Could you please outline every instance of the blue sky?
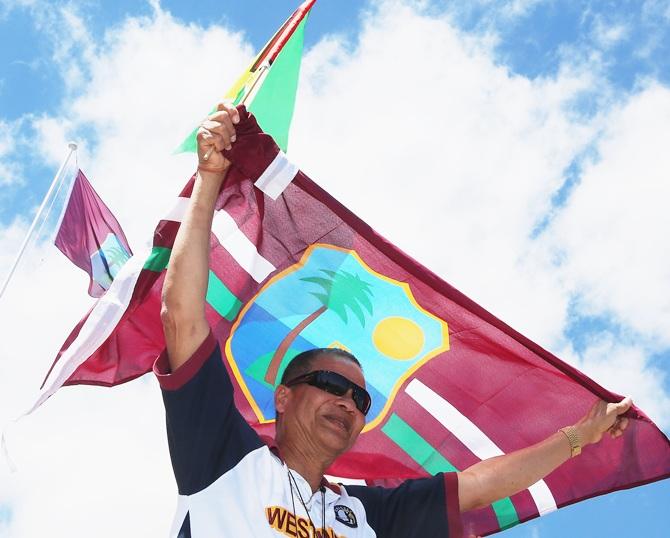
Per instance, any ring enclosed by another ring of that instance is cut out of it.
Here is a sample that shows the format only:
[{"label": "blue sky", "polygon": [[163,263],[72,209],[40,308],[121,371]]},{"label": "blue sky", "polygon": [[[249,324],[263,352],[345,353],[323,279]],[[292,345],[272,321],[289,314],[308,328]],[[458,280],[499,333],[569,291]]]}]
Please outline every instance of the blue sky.
[{"label": "blue sky", "polygon": [[[670,430],[670,257],[667,246],[670,157],[666,156],[670,129],[670,2],[661,0],[628,1],[484,0],[441,2],[318,0],[307,27],[305,64],[291,142],[293,155],[331,192],[392,240],[516,328],[617,392],[631,394],[668,434]],[[121,220],[133,245],[146,240],[161,206],[156,176],[164,177],[166,194],[175,193],[191,163],[164,159],[193,122],[229,84],[252,53],[260,47],[298,3],[294,1],[48,2],[0,0],[0,276],[5,274],[32,215],[65,154],[64,141],[75,137],[82,146],[78,157],[95,185]],[[119,396],[143,402],[156,396],[155,389],[145,380],[99,397],[84,389],[59,396],[15,435],[23,467],[18,479],[0,475],[0,536],[36,536],[26,514],[57,518],[47,506],[36,440],[48,438],[62,458],[100,451],[101,444],[123,454],[129,406],[119,409]],[[0,391],[2,421],[18,413],[16,400],[34,384],[69,329],[90,303],[70,298],[86,289],[82,278],[45,247],[36,251],[0,310],[1,322],[48,327],[34,354],[41,358],[16,370],[13,361],[29,329],[22,329],[0,348],[0,375],[13,383]],[[513,537],[665,535],[670,485],[667,481],[583,502],[502,534]],[[159,492],[152,513],[170,520],[170,478],[163,455],[146,477]],[[160,427],[160,407],[154,402],[139,435],[146,453],[165,451]],[[78,504],[86,503],[80,489],[106,488],[112,506],[122,505],[123,486],[103,475],[93,487],[74,479],[71,494]],[[430,202],[404,179],[411,172],[432,195]],[[45,274],[58,275],[63,283],[56,291],[43,282]],[[60,422],[65,414],[86,425],[74,430]],[[88,422],[93,411],[105,416],[106,429]],[[32,293],[40,302],[42,315],[26,308]],[[426,215],[445,236],[423,230]],[[360,175],[344,181],[353,164]]]}]

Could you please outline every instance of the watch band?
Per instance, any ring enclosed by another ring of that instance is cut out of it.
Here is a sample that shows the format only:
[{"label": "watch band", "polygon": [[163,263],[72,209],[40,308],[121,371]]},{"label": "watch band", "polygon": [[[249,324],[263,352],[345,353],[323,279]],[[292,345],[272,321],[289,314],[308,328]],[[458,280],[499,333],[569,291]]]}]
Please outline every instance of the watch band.
[{"label": "watch band", "polygon": [[571,453],[571,457],[577,456],[581,453],[582,447],[582,442],[579,434],[576,428],[572,426],[568,426],[560,429],[559,431],[563,433],[567,438],[570,444]]}]

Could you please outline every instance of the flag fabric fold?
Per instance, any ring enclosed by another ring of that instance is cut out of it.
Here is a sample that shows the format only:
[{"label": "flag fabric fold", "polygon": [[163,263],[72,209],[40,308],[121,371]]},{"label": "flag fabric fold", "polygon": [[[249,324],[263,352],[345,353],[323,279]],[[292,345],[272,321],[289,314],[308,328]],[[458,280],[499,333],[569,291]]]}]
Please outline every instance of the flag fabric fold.
[{"label": "flag fabric fold", "polygon": [[[335,462],[329,472],[340,477],[361,478],[372,484],[393,485],[404,479],[464,469],[478,461],[526,447],[577,421],[597,398],[615,402],[618,397],[505,324],[390,243],[311,180],[290,161],[244,107],[239,107],[241,119],[233,149],[224,153],[233,164],[217,202],[212,231],[206,317],[220,343],[235,390],[236,403],[248,422],[262,435],[273,435],[274,414],[272,393],[288,361],[299,352],[314,347],[338,347],[349,350],[361,360],[373,402],[363,433],[354,448]],[[117,385],[148,372],[164,346],[160,315],[161,289],[170,253],[194,183],[191,178],[170,210],[158,224],[150,253],[137,254],[120,271],[110,288],[68,338],[41,393],[38,405],[64,384]],[[622,439],[605,439],[526,490],[480,510],[464,514],[465,534],[488,535],[583,499],[665,478],[670,475],[670,441],[638,408],[629,410],[630,425]]]},{"label": "flag fabric fold", "polygon": [[101,297],[110,286],[117,273],[132,254],[130,247],[120,224],[93,188],[82,171],[78,170],[68,199],[64,208],[55,239],[55,246],[76,265],[88,273],[90,280],[88,293],[93,297]]}]

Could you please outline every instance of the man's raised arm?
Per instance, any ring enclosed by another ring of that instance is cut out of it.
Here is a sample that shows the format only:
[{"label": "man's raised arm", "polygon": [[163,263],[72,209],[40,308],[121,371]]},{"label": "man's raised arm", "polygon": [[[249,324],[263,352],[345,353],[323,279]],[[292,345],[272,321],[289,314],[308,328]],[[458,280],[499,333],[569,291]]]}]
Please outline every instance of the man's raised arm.
[{"label": "man's raised arm", "polygon": [[618,403],[607,403],[601,400],[595,403],[587,415],[572,427],[564,428],[543,441],[527,448],[516,451],[506,455],[484,460],[459,473],[459,498],[461,512],[487,506],[495,501],[512,495],[527,488],[547,475],[566,461],[585,446],[598,443],[604,434],[608,433],[613,437],[620,437],[628,425],[628,419],[622,416],[633,405],[629,397]]},{"label": "man's raised arm", "polygon": [[221,103],[215,112],[202,123],[197,136],[199,165],[188,209],[177,234],[170,258],[163,287],[161,315],[170,367],[173,372],[190,357],[207,336],[210,330],[205,315],[205,301],[208,283],[210,234],[216,199],[230,164],[221,153],[225,149],[230,149],[236,138],[234,124],[239,122],[238,112],[231,104]]}]

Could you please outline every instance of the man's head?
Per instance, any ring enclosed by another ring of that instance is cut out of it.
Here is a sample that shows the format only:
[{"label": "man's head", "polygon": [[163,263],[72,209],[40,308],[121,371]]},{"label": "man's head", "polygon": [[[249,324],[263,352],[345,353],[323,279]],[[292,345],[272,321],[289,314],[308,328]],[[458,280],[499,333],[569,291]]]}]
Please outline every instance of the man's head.
[{"label": "man's head", "polygon": [[356,357],[347,351],[339,348],[315,348],[303,352],[295,356],[288,364],[283,373],[281,380],[281,384],[285,384],[290,381],[309,372],[314,370],[313,365],[314,361],[319,357],[328,356],[340,358],[354,363],[362,372],[362,366]]},{"label": "man's head", "polygon": [[[365,415],[358,407],[365,409],[365,395],[356,387],[365,388],[365,381],[360,363],[351,353],[335,348],[324,348],[306,351],[298,355],[289,363],[275,392],[275,405],[277,413],[277,440],[283,442],[290,438],[289,442],[308,443],[326,455],[333,458],[350,448],[354,443],[365,423]],[[346,392],[342,393],[341,388],[345,388]],[[330,372],[325,374],[315,372]]]}]

